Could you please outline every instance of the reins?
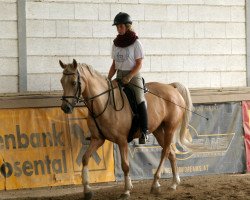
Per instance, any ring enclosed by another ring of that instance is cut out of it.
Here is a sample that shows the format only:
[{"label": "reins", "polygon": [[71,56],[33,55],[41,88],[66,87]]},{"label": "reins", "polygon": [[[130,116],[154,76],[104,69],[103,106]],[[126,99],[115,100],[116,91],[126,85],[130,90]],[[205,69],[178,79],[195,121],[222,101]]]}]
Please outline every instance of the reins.
[{"label": "reins", "polygon": [[[115,111],[121,111],[124,107],[124,99],[122,93],[122,89],[120,84],[117,84],[119,85],[115,87],[114,88],[112,83],[111,80],[109,80],[110,84],[111,84],[111,88],[112,98],[114,103],[114,107]],[[122,105],[120,109],[117,109],[116,103],[115,102],[114,89],[118,88],[116,87],[120,87],[119,88],[120,95],[122,99]]]},{"label": "reins", "polygon": [[[105,137],[101,129],[98,124],[96,119],[102,115],[106,110],[108,106],[110,99],[110,93],[112,94],[112,98],[114,103],[114,107],[115,111],[121,111],[124,107],[124,99],[122,93],[122,89],[120,85],[113,87],[111,80],[107,79],[108,85],[108,90],[105,91],[95,96],[88,98],[81,98],[81,88],[80,75],[78,70],[77,69],[77,73],[62,73],[65,75],[77,75],[77,88],[76,92],[74,96],[62,96],[62,98],[61,100],[65,101],[73,107],[75,107],[75,105],[72,105],[68,100],[68,98],[71,98],[76,99],[76,103],[81,103],[82,101],[87,108],[89,112],[91,117],[93,118],[97,128],[102,137],[105,138]],[[105,105],[103,110],[98,114],[95,114],[94,112],[93,103],[94,99],[95,99],[105,94],[108,93],[108,98]],[[117,88],[119,88],[120,93],[122,100],[122,105],[120,109],[118,109],[116,103],[115,99],[114,90]],[[91,107],[87,104],[91,101]]]},{"label": "reins", "polygon": [[[92,117],[95,119],[102,115],[104,113],[108,106],[108,104],[110,100],[110,90],[112,89],[108,89],[108,90],[97,95],[93,97],[85,99],[86,98],[81,99],[80,102],[83,102],[88,109]],[[108,93],[108,98],[105,104],[103,111],[102,110],[99,114],[95,114],[94,112],[93,103],[94,99],[103,95],[105,94]],[[88,102],[91,101],[91,108],[89,107]]]},{"label": "reins", "polygon": [[[76,99],[76,103],[78,103],[83,102],[84,104],[87,108],[89,112],[91,117],[93,118],[97,128],[97,129],[104,139],[105,137],[98,124],[96,120],[99,117],[105,112],[108,106],[110,99],[111,94],[114,105],[114,110],[117,111],[121,111],[124,107],[124,100],[122,92],[121,80],[118,80],[118,86],[114,87],[111,81],[112,80],[107,79],[108,85],[108,90],[105,91],[95,96],[87,98],[81,98],[81,88],[80,75],[78,70],[77,69],[77,73],[62,73],[65,75],[77,75],[77,88],[74,96],[62,96],[61,100],[65,101],[73,107],[75,107],[75,105],[73,105],[66,99],[71,98]],[[105,104],[104,108],[99,114],[95,114],[94,112],[93,103],[94,99],[95,99],[105,94],[108,93],[108,98]],[[147,92],[162,99],[190,112],[208,120],[210,120],[208,118],[201,115],[185,107],[179,105],[154,93],[147,89],[146,92]],[[115,88],[119,88],[120,93],[122,100],[122,104],[121,108],[118,109],[116,104],[114,92]],[[145,89],[132,83],[128,83],[131,85],[145,91]],[[91,108],[88,103],[90,100],[91,102]]]}]

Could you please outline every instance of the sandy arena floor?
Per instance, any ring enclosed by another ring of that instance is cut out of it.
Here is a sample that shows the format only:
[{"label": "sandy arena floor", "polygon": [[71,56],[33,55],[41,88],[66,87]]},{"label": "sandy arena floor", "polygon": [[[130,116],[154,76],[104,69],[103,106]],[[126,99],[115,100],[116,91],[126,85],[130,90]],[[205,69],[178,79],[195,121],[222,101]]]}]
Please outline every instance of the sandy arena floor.
[{"label": "sandy arena floor", "polygon": [[[133,182],[134,188],[131,194],[131,200],[162,200],[160,199],[169,200],[181,199],[201,200],[206,200],[210,199],[214,200],[219,199],[226,200],[230,199],[245,200],[250,200],[250,174],[244,174],[240,175],[225,175],[201,176],[181,178],[181,183],[177,190],[175,191],[168,189],[171,183],[170,179],[161,179],[162,190],[161,195],[156,196],[149,193],[152,180],[146,181]],[[75,200],[80,200],[83,196],[81,186],[63,186],[65,187],[46,188],[48,189],[43,188],[30,190],[14,191],[4,191],[0,192],[0,199],[37,200]],[[118,198],[123,190],[123,184],[119,183],[107,183],[109,184],[95,185],[93,186],[94,192],[93,200],[114,200]]]}]

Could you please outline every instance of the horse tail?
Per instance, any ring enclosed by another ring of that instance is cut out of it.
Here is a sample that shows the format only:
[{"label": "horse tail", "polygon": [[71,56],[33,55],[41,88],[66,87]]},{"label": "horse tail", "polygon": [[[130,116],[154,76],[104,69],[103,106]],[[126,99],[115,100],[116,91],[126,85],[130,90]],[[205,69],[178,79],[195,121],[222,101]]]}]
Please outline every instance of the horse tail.
[{"label": "horse tail", "polygon": [[196,148],[197,150],[197,146],[193,144],[192,143],[191,139],[192,141],[191,135],[187,133],[187,128],[192,115],[193,104],[189,90],[189,89],[182,84],[177,82],[170,84],[177,89],[183,98],[185,102],[186,105],[182,122],[180,126],[177,130],[177,135],[175,134],[177,138],[176,138],[179,143],[183,148],[191,151],[195,151]]}]

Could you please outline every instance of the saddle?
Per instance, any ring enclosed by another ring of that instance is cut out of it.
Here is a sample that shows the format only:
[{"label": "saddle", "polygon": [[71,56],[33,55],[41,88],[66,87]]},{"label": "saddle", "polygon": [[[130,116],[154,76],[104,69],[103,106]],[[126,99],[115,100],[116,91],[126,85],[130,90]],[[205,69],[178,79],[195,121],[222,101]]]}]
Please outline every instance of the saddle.
[{"label": "saddle", "polygon": [[[128,144],[129,143],[134,139],[134,135],[138,130],[140,126],[139,125],[139,116],[137,103],[135,94],[134,90],[129,87],[126,85],[122,84],[120,80],[118,80],[119,87],[122,87],[124,92],[126,95],[133,113],[132,125],[131,126],[127,140]],[[145,83],[143,78],[144,93],[146,93],[147,89],[145,87]]]}]

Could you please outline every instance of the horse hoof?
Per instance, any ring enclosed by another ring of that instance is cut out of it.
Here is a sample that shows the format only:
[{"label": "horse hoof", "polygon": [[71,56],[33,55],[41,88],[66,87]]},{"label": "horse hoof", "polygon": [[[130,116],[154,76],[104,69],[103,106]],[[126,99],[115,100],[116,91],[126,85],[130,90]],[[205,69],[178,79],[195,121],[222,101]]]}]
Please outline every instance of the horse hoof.
[{"label": "horse hoof", "polygon": [[172,190],[176,190],[177,186],[178,185],[174,184],[170,186],[169,189]]},{"label": "horse hoof", "polygon": [[121,194],[119,198],[117,199],[122,200],[126,200],[130,198],[130,195],[128,194]]},{"label": "horse hoof", "polygon": [[93,196],[93,193],[91,192],[87,192],[89,193],[84,193],[84,197],[83,200],[91,200]]},{"label": "horse hoof", "polygon": [[133,185],[131,184],[127,187],[125,187],[127,191],[128,189],[130,192],[133,188]]},{"label": "horse hoof", "polygon": [[152,187],[151,190],[150,194],[151,193],[152,194],[159,195],[161,192],[161,187]]}]

